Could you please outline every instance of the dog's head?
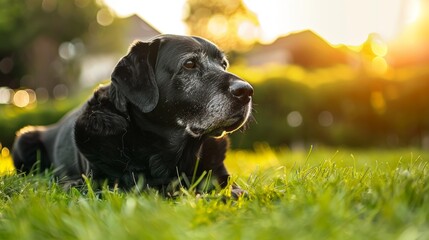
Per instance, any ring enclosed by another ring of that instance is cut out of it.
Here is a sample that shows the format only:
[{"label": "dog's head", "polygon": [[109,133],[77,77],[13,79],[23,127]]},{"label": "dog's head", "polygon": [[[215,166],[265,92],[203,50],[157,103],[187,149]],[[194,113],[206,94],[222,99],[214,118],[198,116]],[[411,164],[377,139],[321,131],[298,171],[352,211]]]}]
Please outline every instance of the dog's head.
[{"label": "dog's head", "polygon": [[228,66],[228,62],[223,52],[218,49],[214,44],[202,38],[172,35],[161,35],[148,42],[136,42],[125,57],[121,59],[112,74],[112,82],[118,93],[116,93],[125,97],[117,97],[117,108],[124,110],[128,102],[152,120],[171,127],[184,129],[187,133],[194,137],[198,137],[204,135],[219,136],[238,129],[247,121],[251,111],[253,89],[250,84],[226,70]]}]

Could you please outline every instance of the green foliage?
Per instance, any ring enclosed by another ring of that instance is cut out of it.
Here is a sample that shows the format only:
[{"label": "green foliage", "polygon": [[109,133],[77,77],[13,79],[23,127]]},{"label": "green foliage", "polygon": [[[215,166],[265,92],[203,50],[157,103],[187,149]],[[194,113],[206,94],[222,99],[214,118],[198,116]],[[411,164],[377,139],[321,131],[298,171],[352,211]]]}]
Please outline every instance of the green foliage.
[{"label": "green foliage", "polygon": [[128,193],[105,189],[99,193],[93,193],[89,185],[87,191],[72,190],[66,193],[48,176],[4,176],[0,178],[0,239],[7,239],[425,239],[429,237],[429,221],[427,213],[429,209],[429,173],[427,167],[428,153],[408,150],[384,151],[353,151],[352,155],[349,150],[334,151],[327,149],[314,149],[307,152],[274,151],[262,146],[255,152],[233,152],[228,155],[227,163],[231,172],[238,174],[233,177],[248,193],[248,197],[235,200],[229,199],[226,192],[216,192],[199,195],[186,191],[175,199],[163,199],[156,192]]},{"label": "green foliage", "polygon": [[[0,7],[1,11],[0,18],[0,36],[8,36],[0,40],[0,52],[13,52],[31,42],[36,36],[43,35],[52,37],[60,42],[70,40],[86,31],[88,27],[88,23],[95,14],[95,8],[92,9],[92,14],[89,14],[74,4],[74,1],[30,1],[22,1],[0,0]],[[54,5],[47,7],[43,7],[44,2]],[[88,5],[92,1],[87,1]]]},{"label": "green foliage", "polygon": [[[114,21],[108,26],[102,26],[98,23],[97,15],[101,9],[107,11],[103,6],[101,1],[89,0],[0,0],[0,48],[0,62],[6,60],[8,64],[0,72],[0,86],[7,86],[13,88],[46,88],[49,92],[59,83],[66,84],[73,91],[77,83],[81,67],[80,62],[83,56],[99,52],[109,54],[121,51],[125,51],[130,43],[124,43],[121,38],[115,38],[110,36],[122,35],[127,27],[123,21]],[[66,58],[60,56],[59,51],[69,52]],[[112,12],[112,19],[115,19]]]},{"label": "green foliage", "polygon": [[[11,147],[17,131],[22,128],[29,125],[37,126],[38,125],[46,125],[55,123],[63,117],[66,113],[82,103],[84,98],[82,97],[77,97],[77,98],[66,100],[51,101],[46,103],[42,103],[32,107],[23,109],[16,107],[13,105],[0,105],[0,144],[6,147]],[[80,96],[86,95],[84,93]]]},{"label": "green foliage", "polygon": [[[252,148],[255,142],[266,142],[273,146],[291,146],[295,144],[307,145],[320,143],[335,146],[369,147],[373,146],[384,147],[412,146],[421,147],[428,147],[427,141],[429,130],[429,109],[427,105],[429,97],[425,89],[429,89],[429,71],[417,68],[396,70],[393,78],[387,79],[378,77],[362,72],[347,70],[347,67],[337,67],[320,70],[311,70],[292,66],[283,68],[268,67],[261,70],[244,68],[232,68],[234,73],[252,82],[255,90],[253,115],[255,120],[244,133],[238,133],[232,134],[233,146],[241,148]],[[294,111],[300,112],[303,122],[298,126],[291,126],[288,122],[288,115]],[[330,115],[328,121],[323,122],[323,113]]]},{"label": "green foliage", "polygon": [[0,0],[0,36],[8,36],[0,38],[0,53],[5,52],[12,52],[24,46],[33,40],[37,35],[44,35],[58,40],[58,42],[68,41],[85,33],[88,29],[89,23],[94,21],[96,13],[98,8],[92,0],[71,1],[57,0],[46,1],[38,0],[12,1],[14,0]]}]

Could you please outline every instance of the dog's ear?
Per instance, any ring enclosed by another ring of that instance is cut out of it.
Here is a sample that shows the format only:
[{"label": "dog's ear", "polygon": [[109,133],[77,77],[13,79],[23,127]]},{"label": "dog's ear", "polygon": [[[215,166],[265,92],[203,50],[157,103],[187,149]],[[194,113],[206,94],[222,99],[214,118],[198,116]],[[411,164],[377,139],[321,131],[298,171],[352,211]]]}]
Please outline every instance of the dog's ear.
[{"label": "dog's ear", "polygon": [[124,100],[124,96],[133,104],[137,106],[141,111],[146,113],[151,111],[156,107],[159,98],[159,94],[155,76],[155,68],[160,41],[159,38],[151,42],[144,42],[138,41],[131,47],[127,55],[120,60],[116,66],[111,76],[112,82],[116,92],[116,99],[115,101],[119,110],[125,110],[126,108]]}]

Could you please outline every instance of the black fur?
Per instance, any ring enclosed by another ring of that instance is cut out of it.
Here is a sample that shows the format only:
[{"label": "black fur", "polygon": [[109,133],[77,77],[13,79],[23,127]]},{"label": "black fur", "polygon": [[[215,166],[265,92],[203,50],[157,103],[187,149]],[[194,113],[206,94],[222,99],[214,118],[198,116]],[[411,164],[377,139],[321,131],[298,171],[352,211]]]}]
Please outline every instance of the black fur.
[{"label": "black fur", "polygon": [[66,116],[63,120],[52,126],[29,129],[18,134],[13,147],[13,157],[16,169],[28,173],[39,158],[41,170],[52,167],[56,176],[64,183],[80,182],[82,174],[91,176],[95,180],[106,181],[126,189],[133,187],[141,176],[146,186],[162,188],[183,175],[189,180],[210,171],[221,187],[227,186],[229,175],[223,163],[228,146],[228,140],[225,134],[240,128],[246,121],[249,115],[253,90],[249,84],[225,70],[227,64],[224,54],[213,44],[201,38],[170,35],[161,35],[148,42],[137,42],[130,49],[129,53],[119,61],[112,74],[112,83],[96,90],[91,98],[85,105]]}]

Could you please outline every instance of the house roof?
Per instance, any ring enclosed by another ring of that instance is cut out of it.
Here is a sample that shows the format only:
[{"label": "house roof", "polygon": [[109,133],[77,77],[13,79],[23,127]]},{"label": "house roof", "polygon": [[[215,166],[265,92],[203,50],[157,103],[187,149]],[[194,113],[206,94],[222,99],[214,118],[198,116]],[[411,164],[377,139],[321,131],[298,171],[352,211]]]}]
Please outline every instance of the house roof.
[{"label": "house roof", "polygon": [[279,53],[284,53],[283,62],[274,62],[279,60],[279,58],[272,58],[272,62],[282,64],[295,64],[307,67],[325,67],[334,65],[347,63],[348,60],[347,53],[341,49],[332,47],[327,42],[314,32],[308,30],[305,31],[294,33],[280,38],[271,44],[267,45],[260,45],[256,47],[252,51],[247,54],[247,58],[254,59],[264,55],[269,62],[271,56],[279,56]]},{"label": "house roof", "polygon": [[134,14],[129,17],[123,19],[123,21],[127,21],[129,26],[127,30],[126,29],[125,37],[128,38],[129,42],[132,42],[137,39],[139,40],[146,41],[155,36],[161,34],[161,32],[149,23],[143,19],[139,16]]}]

